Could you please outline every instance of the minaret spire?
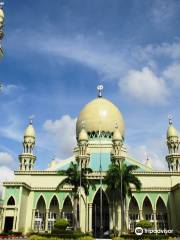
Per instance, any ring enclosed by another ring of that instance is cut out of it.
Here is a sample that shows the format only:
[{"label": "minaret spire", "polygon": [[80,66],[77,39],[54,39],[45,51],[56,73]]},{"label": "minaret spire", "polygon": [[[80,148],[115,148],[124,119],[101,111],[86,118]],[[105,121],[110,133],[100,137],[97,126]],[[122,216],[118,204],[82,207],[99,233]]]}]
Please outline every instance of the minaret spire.
[{"label": "minaret spire", "polygon": [[102,97],[102,93],[104,88],[103,85],[98,85],[97,87],[98,93],[98,97],[101,98]]},{"label": "minaret spire", "polygon": [[167,163],[168,161],[168,166],[170,171],[180,171],[180,156],[179,149],[180,143],[179,134],[175,127],[173,125],[172,120],[172,116],[168,115],[169,125],[167,131],[167,135],[166,139],[167,141],[167,145],[169,153],[166,157]]},{"label": "minaret spire", "polygon": [[24,133],[23,148],[23,152],[20,156],[19,154],[20,168],[20,170],[27,171],[32,170],[33,168],[34,163],[36,159],[36,157],[33,152],[35,145],[35,140],[36,134],[34,128],[32,124],[32,117],[30,117],[30,121]]}]

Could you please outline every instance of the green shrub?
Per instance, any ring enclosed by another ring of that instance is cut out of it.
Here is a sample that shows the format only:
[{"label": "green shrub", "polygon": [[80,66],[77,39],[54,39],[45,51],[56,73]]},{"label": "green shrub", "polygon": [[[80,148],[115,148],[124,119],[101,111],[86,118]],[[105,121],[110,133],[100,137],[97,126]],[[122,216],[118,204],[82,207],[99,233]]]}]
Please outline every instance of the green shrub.
[{"label": "green shrub", "polygon": [[30,235],[32,236],[28,237],[28,240],[45,240],[45,238],[37,235]]},{"label": "green shrub", "polygon": [[124,240],[124,238],[120,237],[116,237],[112,238],[112,240]]},{"label": "green shrub", "polygon": [[92,240],[95,239],[90,236],[84,236],[86,237],[81,237],[80,240]]},{"label": "green shrub", "polygon": [[144,229],[146,229],[153,228],[154,224],[151,222],[146,220],[142,220],[136,224],[136,227],[140,227]]},{"label": "green shrub", "polygon": [[68,227],[66,226],[69,226],[69,223],[67,219],[59,219],[55,222],[54,227],[55,229],[59,229],[64,230]]}]

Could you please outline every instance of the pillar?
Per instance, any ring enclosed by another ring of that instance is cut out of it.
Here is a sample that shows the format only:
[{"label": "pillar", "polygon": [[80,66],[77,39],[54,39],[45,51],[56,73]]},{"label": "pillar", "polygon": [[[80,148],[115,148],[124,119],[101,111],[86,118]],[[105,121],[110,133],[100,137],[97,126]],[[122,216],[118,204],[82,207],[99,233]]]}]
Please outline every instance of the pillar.
[{"label": "pillar", "polygon": [[140,221],[143,220],[143,212],[141,208],[139,211],[139,215]]},{"label": "pillar", "polygon": [[89,223],[88,231],[91,232],[92,232],[92,209],[93,205],[94,204],[90,203],[88,205],[88,213],[89,219],[88,223]]},{"label": "pillar", "polygon": [[154,226],[155,230],[157,230],[157,226],[156,213],[156,209],[153,210],[154,222]]},{"label": "pillar", "polygon": [[109,204],[109,222],[110,220],[109,224],[111,230],[112,229],[115,227],[114,224],[115,226],[114,221],[114,213],[113,209],[114,211],[113,207],[113,203]]},{"label": "pillar", "polygon": [[129,229],[129,211],[130,210],[126,209],[125,214],[126,224],[126,228]]},{"label": "pillar", "polygon": [[45,231],[48,231],[48,221],[49,209],[46,209],[45,222]]},{"label": "pillar", "polygon": [[16,227],[17,217],[17,209],[15,207],[14,211],[14,215],[13,228],[13,229],[11,230],[16,231]]},{"label": "pillar", "polygon": [[32,216],[31,229],[34,230],[35,228],[34,229],[35,219],[35,215],[36,209],[32,209]]}]

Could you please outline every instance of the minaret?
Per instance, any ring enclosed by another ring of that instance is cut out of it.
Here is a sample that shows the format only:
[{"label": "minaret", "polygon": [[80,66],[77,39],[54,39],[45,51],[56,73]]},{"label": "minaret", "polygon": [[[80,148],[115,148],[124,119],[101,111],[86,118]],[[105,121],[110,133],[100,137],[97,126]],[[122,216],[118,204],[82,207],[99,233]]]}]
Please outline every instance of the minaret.
[{"label": "minaret", "polygon": [[20,167],[19,169],[23,171],[28,171],[33,170],[34,163],[36,159],[36,157],[33,153],[34,148],[35,144],[35,131],[32,123],[32,119],[30,119],[29,125],[27,127],[24,134],[23,147],[23,152],[20,156],[19,154]]},{"label": "minaret", "polygon": [[2,40],[4,36],[3,28],[4,24],[4,19],[3,4],[4,6],[3,2],[0,2],[0,60],[3,55],[3,49],[1,45]]},{"label": "minaret", "polygon": [[117,123],[115,126],[115,130],[113,134],[112,143],[113,141],[113,146],[111,154],[111,158],[112,162],[116,164],[120,164],[123,160],[124,162],[124,157],[122,156],[121,151],[123,144],[123,139],[121,134],[118,128],[118,127]]},{"label": "minaret", "polygon": [[180,143],[178,131],[175,128],[172,123],[172,119],[170,117],[169,120],[169,125],[167,131],[167,144],[169,153],[166,157],[166,159],[168,163],[169,171],[171,171],[180,172],[180,158],[179,147]]},{"label": "minaret", "polygon": [[78,163],[81,165],[81,168],[86,168],[88,166],[89,162],[88,145],[88,135],[85,129],[84,124],[83,122],[82,124],[82,128],[79,134],[78,141],[79,152],[77,158]]}]

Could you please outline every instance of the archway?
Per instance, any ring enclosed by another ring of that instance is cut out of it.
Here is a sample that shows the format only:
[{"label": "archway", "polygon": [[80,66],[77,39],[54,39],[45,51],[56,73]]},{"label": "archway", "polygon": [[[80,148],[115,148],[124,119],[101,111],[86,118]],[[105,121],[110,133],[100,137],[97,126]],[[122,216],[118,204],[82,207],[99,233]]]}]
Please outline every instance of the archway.
[{"label": "archway", "polygon": [[10,206],[15,205],[15,202],[14,197],[11,196],[8,200],[7,203],[7,205],[12,205]]},{"label": "archway", "polygon": [[164,202],[161,197],[159,197],[156,204],[156,212],[157,228],[160,229],[168,229],[168,222],[167,213],[167,209],[164,203]]},{"label": "archway", "polygon": [[134,231],[136,225],[136,221],[137,223],[140,219],[139,214],[139,209],[137,201],[134,196],[133,196],[130,201],[129,206],[129,220],[128,227],[131,231],[135,232]]},{"label": "archway", "polygon": [[52,230],[52,229],[54,226],[54,224],[59,216],[59,205],[58,200],[56,196],[54,196],[51,201],[50,204],[49,212],[48,217],[48,230]]},{"label": "archway", "polygon": [[38,201],[36,206],[35,217],[34,227],[35,231],[44,231],[45,229],[45,224],[46,210],[46,206],[44,198],[41,196]]},{"label": "archway", "polygon": [[[93,233],[95,237],[99,237],[100,235],[100,231],[101,223],[102,221],[102,229],[103,233],[109,231],[109,205],[108,200],[106,196],[106,195],[102,189],[102,210],[101,207],[101,190],[99,189],[96,194],[93,201],[93,208],[92,221],[92,225]],[[101,217],[102,215],[102,219]]]},{"label": "archway", "polygon": [[152,205],[148,197],[147,196],[144,200],[143,205],[143,219],[149,221],[153,222],[154,221],[154,217],[153,212]]},{"label": "archway", "polygon": [[69,222],[70,226],[73,226],[73,208],[71,200],[69,196],[67,196],[64,202],[62,212],[62,217],[67,219]]}]

